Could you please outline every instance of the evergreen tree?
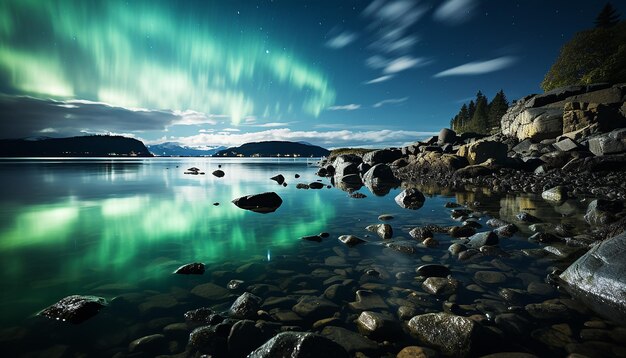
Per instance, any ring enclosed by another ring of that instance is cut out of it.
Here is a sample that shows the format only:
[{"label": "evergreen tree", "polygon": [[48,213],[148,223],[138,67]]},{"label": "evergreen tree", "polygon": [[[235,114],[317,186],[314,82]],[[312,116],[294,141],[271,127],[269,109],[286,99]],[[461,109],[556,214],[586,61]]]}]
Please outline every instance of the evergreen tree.
[{"label": "evergreen tree", "polygon": [[509,105],[508,101],[502,89],[494,97],[489,106],[489,117],[488,124],[489,128],[499,127],[501,119],[508,109]]},{"label": "evergreen tree", "polygon": [[476,108],[475,104],[473,100],[471,100],[468,107],[468,118],[472,118],[474,114]]},{"label": "evergreen tree", "polygon": [[489,133],[489,126],[488,122],[489,114],[489,110],[487,98],[479,91],[476,96],[476,105],[474,113],[471,119],[471,123],[470,130],[479,133]]},{"label": "evergreen tree", "polygon": [[469,115],[468,108],[466,104],[462,104],[464,105],[462,106],[458,116],[459,118],[460,125],[460,129],[463,129],[466,125],[470,118]]},{"label": "evergreen tree", "polygon": [[619,15],[614,7],[613,7],[609,1],[603,8],[596,18],[595,22],[596,28],[609,28],[618,24],[619,22]]}]

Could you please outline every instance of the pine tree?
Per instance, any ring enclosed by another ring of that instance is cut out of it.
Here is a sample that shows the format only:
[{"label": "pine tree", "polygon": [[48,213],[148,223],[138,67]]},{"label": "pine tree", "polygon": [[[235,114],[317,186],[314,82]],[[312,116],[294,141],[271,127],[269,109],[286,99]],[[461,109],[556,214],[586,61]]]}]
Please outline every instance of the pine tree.
[{"label": "pine tree", "polygon": [[476,96],[476,105],[474,113],[471,119],[471,130],[478,133],[489,133],[488,117],[489,119],[489,111],[487,98],[479,91]]},{"label": "pine tree", "polygon": [[474,114],[476,107],[475,102],[472,100],[471,100],[468,107],[468,118],[472,118]]},{"label": "pine tree", "polygon": [[614,26],[619,23],[619,15],[614,7],[613,7],[609,1],[603,8],[596,18],[595,22],[596,28],[609,28]]},{"label": "pine tree", "polygon": [[465,104],[463,104],[460,111],[458,116],[459,118],[460,125],[459,126],[460,129],[464,129],[464,128],[469,120],[470,119],[467,105]]},{"label": "pine tree", "polygon": [[495,127],[499,127],[501,119],[508,109],[509,105],[508,101],[502,89],[494,97],[489,106],[488,127],[491,128]]}]

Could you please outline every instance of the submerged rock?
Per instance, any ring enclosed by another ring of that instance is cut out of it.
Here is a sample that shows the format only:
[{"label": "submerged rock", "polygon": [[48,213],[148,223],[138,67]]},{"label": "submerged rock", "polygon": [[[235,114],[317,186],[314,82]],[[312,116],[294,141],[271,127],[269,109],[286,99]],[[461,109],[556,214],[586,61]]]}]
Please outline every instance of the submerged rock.
[{"label": "submerged rock", "polygon": [[357,352],[362,352],[366,354],[371,353],[375,353],[378,349],[378,344],[370,339],[358,333],[342,327],[328,326],[322,330],[321,335],[339,344],[352,356]]},{"label": "submerged rock", "polygon": [[225,176],[225,175],[224,171],[218,169],[218,170],[213,171],[212,174],[216,177],[220,178]]},{"label": "submerged rock", "polygon": [[444,265],[434,264],[425,264],[427,265],[422,265],[416,268],[416,272],[421,276],[428,277],[446,277],[450,273],[450,269]]},{"label": "submerged rock", "polygon": [[316,358],[320,357],[331,358],[347,358],[348,354],[340,345],[333,341],[320,335],[314,333],[300,332],[282,332],[277,335],[268,341],[263,345],[248,355],[248,358],[268,358],[279,357],[302,358]]},{"label": "submerged rock", "polygon": [[422,207],[425,201],[424,195],[418,190],[413,188],[403,190],[400,194],[398,194],[395,198],[396,203],[400,206],[404,208],[409,209],[416,210]]},{"label": "submerged rock", "polygon": [[346,245],[350,247],[355,246],[362,243],[365,243],[366,241],[357,237],[353,235],[342,235],[337,239]]},{"label": "submerged rock", "polygon": [[107,303],[105,299],[100,297],[92,296],[71,295],[62,299],[38,313],[38,315],[45,317],[75,324],[81,323],[97,314]]},{"label": "submerged rock", "polygon": [[273,212],[280,207],[282,203],[282,199],[274,192],[265,192],[265,193],[250,195],[238,198],[232,201],[235,205],[242,209],[249,210],[260,213],[268,213]]},{"label": "submerged rock", "polygon": [[408,326],[410,333],[418,339],[423,344],[438,349],[446,356],[463,357],[476,354],[475,352],[480,345],[481,328],[478,323],[468,318],[444,313],[429,313],[413,317],[409,322]]},{"label": "submerged rock", "polygon": [[468,245],[469,246],[477,249],[485,245],[497,245],[499,242],[498,235],[491,231],[482,232],[475,234],[471,236]]},{"label": "submerged rock", "polygon": [[393,235],[393,230],[390,224],[374,224],[366,227],[366,230],[373,232],[374,232],[382,239],[390,239]]},{"label": "submerged rock", "polygon": [[181,266],[174,271],[174,274],[182,274],[187,275],[191,274],[200,275],[204,273],[205,271],[205,265],[202,263],[192,263]]},{"label": "submerged rock", "polygon": [[564,287],[573,296],[584,302],[594,311],[606,318],[622,324],[626,319],[626,262],[626,232],[607,240],[594,247],[572,264],[560,277],[566,283]]},{"label": "submerged rock", "polygon": [[567,194],[567,190],[568,189],[563,186],[556,186],[556,187],[549,189],[545,191],[541,194],[542,198],[548,201],[557,202],[561,202],[567,200],[568,196]]},{"label": "submerged rock", "polygon": [[384,314],[376,312],[364,311],[359,316],[355,322],[359,331],[366,336],[375,340],[394,339],[401,331],[400,324],[394,318]]}]

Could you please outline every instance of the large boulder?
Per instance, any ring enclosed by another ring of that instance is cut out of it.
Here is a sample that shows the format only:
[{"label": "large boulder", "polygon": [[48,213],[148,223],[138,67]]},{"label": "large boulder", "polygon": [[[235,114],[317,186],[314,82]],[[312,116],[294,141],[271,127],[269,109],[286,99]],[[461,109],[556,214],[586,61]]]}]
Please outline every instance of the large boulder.
[{"label": "large boulder", "polygon": [[521,141],[528,138],[537,142],[546,139],[555,138],[563,133],[563,128],[562,123],[563,109],[557,108],[539,107],[541,108],[526,108],[513,119],[510,123],[506,123],[506,127],[503,127],[503,134],[511,135]]},{"label": "large boulder", "polygon": [[277,335],[268,341],[263,345],[248,355],[248,358],[268,358],[279,357],[302,358],[316,358],[320,357],[335,358],[341,358],[348,357],[347,353],[340,345],[329,339],[315,333],[299,332],[282,332]]},{"label": "large boulder", "polygon": [[416,210],[422,207],[425,201],[424,195],[418,190],[414,188],[408,188],[399,193],[395,198],[396,203],[400,206],[404,208],[409,209]]},{"label": "large boulder", "polygon": [[609,133],[594,137],[589,139],[589,150],[596,156],[620,153],[626,152],[626,128],[622,128],[613,131]]},{"label": "large boulder", "polygon": [[613,201],[601,199],[596,199],[591,201],[587,208],[586,212],[584,216],[585,221],[592,226],[603,226],[611,223],[616,221],[616,216],[623,208],[622,202],[618,201]]},{"label": "large boulder", "polygon": [[453,144],[457,141],[457,136],[456,132],[450,129],[446,128],[442,128],[439,133],[438,138],[438,144],[440,145],[449,144]]},{"label": "large boulder", "polygon": [[604,241],[590,250],[571,265],[560,277],[565,283],[564,287],[573,296],[586,303],[590,308],[603,317],[621,324],[626,320],[626,263],[626,231],[620,235]]},{"label": "large boulder", "polygon": [[476,321],[465,317],[457,316],[446,313],[429,313],[413,317],[409,322],[408,327],[411,334],[419,340],[421,344],[437,349],[446,356],[459,357],[464,357],[476,354],[481,345],[482,332],[481,327]]},{"label": "large boulder", "polygon": [[452,154],[445,154],[434,152],[426,152],[413,156],[411,156],[409,165],[399,171],[402,173],[406,172],[413,173],[417,173],[421,175],[450,175],[459,169],[463,168],[469,164],[466,158]]},{"label": "large boulder", "polygon": [[498,141],[488,140],[480,140],[473,143],[461,146],[457,154],[466,158],[470,164],[480,164],[492,158],[497,164],[503,164],[506,160],[508,148],[506,144]]},{"label": "large boulder", "polygon": [[391,189],[398,184],[398,180],[395,176],[392,170],[388,165],[384,164],[376,164],[366,172],[363,176],[363,182],[366,187],[374,194],[380,196],[388,194]]},{"label": "large boulder", "polygon": [[244,319],[253,319],[257,317],[257,312],[260,308],[261,298],[252,294],[248,292],[244,292],[241,296],[239,296],[229,309],[229,313],[231,317],[235,318]]},{"label": "large boulder", "polygon": [[105,299],[100,297],[91,296],[71,295],[62,299],[38,313],[38,315],[60,321],[78,324],[96,315],[107,303]]},{"label": "large boulder", "polygon": [[363,156],[363,162],[374,166],[377,164],[386,164],[391,163],[401,157],[402,153],[400,149],[384,149],[380,150],[377,150],[366,153]]},{"label": "large boulder", "polygon": [[243,209],[252,211],[260,213],[268,213],[273,212],[280,207],[282,203],[282,199],[274,192],[265,192],[265,193],[250,195],[234,199],[232,202],[234,204],[238,207]]},{"label": "large boulder", "polygon": [[626,170],[626,154],[610,154],[612,155],[595,156],[573,159],[562,167],[563,171],[570,172],[588,172],[611,171],[621,171]]}]

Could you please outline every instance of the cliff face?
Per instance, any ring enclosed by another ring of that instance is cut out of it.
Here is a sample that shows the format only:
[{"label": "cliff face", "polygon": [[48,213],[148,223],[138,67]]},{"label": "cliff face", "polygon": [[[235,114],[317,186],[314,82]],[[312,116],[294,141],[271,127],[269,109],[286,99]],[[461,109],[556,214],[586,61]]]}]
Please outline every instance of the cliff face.
[{"label": "cliff face", "polygon": [[119,136],[80,136],[82,137],[58,138],[53,138],[38,140],[14,139],[0,140],[0,156],[5,157],[112,157],[118,156],[151,157],[152,155],[141,141],[136,139]]}]

